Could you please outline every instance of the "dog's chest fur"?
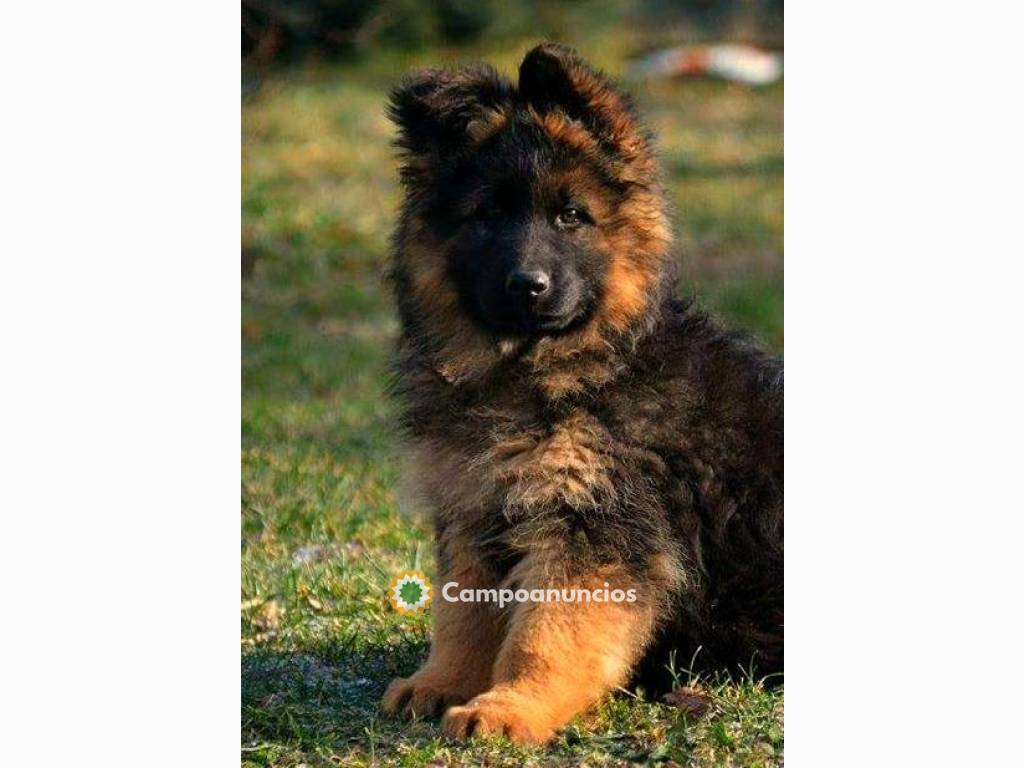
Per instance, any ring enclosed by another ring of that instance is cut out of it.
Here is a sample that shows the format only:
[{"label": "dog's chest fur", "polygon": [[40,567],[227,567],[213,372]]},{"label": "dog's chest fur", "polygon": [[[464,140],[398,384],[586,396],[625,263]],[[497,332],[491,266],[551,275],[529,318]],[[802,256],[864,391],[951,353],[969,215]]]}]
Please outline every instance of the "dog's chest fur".
[{"label": "dog's chest fur", "polygon": [[511,379],[488,389],[486,396],[466,396],[434,380],[432,397],[419,397],[411,425],[415,481],[443,527],[461,529],[469,539],[500,537],[505,544],[526,549],[542,540],[579,534],[580,527],[600,520],[600,537],[630,539],[624,520],[633,513],[646,519],[666,517],[659,501],[659,489],[668,470],[660,453],[650,442],[663,429],[671,409],[655,390],[624,393],[612,388],[599,398],[548,401],[526,382]]},{"label": "dog's chest fur", "polygon": [[583,409],[574,409],[552,421],[545,419],[538,408],[499,406],[478,406],[464,412],[460,428],[423,437],[414,443],[419,478],[434,500],[451,513],[471,513],[483,507],[498,510],[512,517],[519,513],[553,507],[562,504],[578,509],[595,505],[601,497],[614,491],[611,479],[615,452],[611,432],[601,419]]}]

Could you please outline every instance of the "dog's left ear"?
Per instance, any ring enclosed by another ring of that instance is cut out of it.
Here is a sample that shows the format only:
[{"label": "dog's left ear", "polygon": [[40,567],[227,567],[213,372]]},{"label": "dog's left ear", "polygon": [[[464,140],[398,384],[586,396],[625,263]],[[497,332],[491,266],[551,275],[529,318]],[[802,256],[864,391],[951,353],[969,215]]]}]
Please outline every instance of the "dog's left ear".
[{"label": "dog's left ear", "polygon": [[605,76],[594,70],[572,49],[558,44],[544,43],[529,51],[520,66],[518,87],[521,96],[541,114],[559,109],[569,117],[580,122],[600,141],[610,145],[628,158],[646,148],[646,138],[638,123],[629,99],[615,88]]}]

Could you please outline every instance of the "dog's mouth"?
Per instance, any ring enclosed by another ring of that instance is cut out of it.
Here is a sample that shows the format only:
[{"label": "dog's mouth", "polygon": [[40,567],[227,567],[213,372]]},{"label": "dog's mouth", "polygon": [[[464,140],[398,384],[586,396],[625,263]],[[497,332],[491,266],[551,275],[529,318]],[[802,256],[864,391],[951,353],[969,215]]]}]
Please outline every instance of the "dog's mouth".
[{"label": "dog's mouth", "polygon": [[579,327],[585,320],[586,312],[584,308],[578,307],[569,312],[559,313],[526,313],[492,319],[489,323],[495,330],[520,336],[552,336],[567,333]]},{"label": "dog's mouth", "polygon": [[532,319],[532,327],[538,330],[559,330],[564,328],[571,324],[578,314],[574,312],[567,314],[537,314]]}]

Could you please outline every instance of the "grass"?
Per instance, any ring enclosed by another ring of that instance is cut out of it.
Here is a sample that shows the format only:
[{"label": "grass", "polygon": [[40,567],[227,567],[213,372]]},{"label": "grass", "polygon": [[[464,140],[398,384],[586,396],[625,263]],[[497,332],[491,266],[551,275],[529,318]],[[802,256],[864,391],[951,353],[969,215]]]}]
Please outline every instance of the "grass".
[{"label": "grass", "polygon": [[[383,105],[387,88],[402,71],[414,66],[477,56],[511,71],[530,40],[483,51],[426,51],[415,54],[382,53],[357,64],[311,65],[270,73],[247,83],[243,114],[243,361],[241,594],[242,762],[246,766],[341,765],[781,765],[783,757],[783,696],[738,671],[733,679],[702,681],[712,705],[698,720],[632,692],[616,692],[542,749],[520,749],[497,739],[454,745],[441,739],[435,722],[402,723],[379,717],[376,702],[390,678],[414,671],[428,649],[428,616],[403,617],[392,611],[384,595],[389,579],[413,566],[435,575],[428,529],[401,506],[397,492],[401,474],[385,391],[385,366],[397,325],[381,281],[398,192]],[[680,234],[683,292],[695,292],[729,324],[750,330],[778,351],[782,349],[782,85],[753,90],[717,83],[662,81],[633,88],[659,138]],[[578,46],[614,74],[623,71],[629,40],[618,36]]]}]

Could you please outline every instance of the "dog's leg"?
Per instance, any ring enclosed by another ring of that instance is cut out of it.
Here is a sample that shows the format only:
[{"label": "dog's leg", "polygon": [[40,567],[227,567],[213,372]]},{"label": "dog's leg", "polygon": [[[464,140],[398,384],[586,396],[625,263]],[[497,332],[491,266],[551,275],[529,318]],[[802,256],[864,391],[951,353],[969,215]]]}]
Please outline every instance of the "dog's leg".
[{"label": "dog's leg", "polygon": [[477,734],[503,734],[520,743],[542,743],[550,739],[555,731],[614,687],[623,684],[652,635],[657,613],[650,595],[642,595],[642,588],[621,569],[601,570],[582,577],[553,580],[534,564],[523,563],[524,569],[516,568],[519,589],[603,589],[606,581],[615,589],[638,589],[638,602],[528,602],[517,605],[494,668],[494,687],[463,705],[449,708],[443,720],[443,730],[447,736],[462,738]]},{"label": "dog's leg", "polygon": [[503,633],[496,605],[484,602],[449,602],[439,594],[444,584],[451,581],[459,582],[459,589],[496,587],[496,579],[483,570],[467,550],[455,542],[442,542],[449,565],[443,571],[432,602],[433,624],[431,650],[423,667],[409,678],[398,678],[391,683],[382,698],[382,709],[389,714],[399,713],[409,716],[438,716],[446,707],[464,702],[490,687],[495,658],[499,649]]}]

